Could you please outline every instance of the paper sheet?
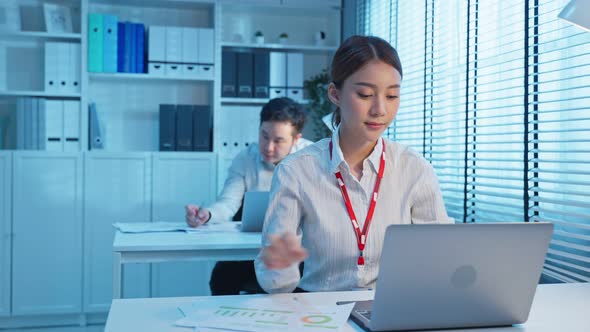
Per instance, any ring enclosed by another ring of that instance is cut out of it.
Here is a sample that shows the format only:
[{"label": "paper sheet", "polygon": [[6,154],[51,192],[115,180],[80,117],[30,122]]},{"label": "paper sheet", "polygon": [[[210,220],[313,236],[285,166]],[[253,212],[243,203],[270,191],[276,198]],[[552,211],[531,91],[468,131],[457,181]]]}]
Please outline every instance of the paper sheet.
[{"label": "paper sheet", "polygon": [[241,227],[241,222],[210,222],[206,224],[199,227],[186,229],[186,232],[193,233],[206,233],[217,232],[240,231]]},{"label": "paper sheet", "polygon": [[193,327],[197,331],[209,331],[209,329],[240,331],[261,331],[270,332],[274,331],[287,332],[303,331],[312,332],[324,332],[328,330],[337,331],[345,325],[355,303],[343,305],[315,305],[307,303],[302,303],[295,300],[276,300],[272,296],[250,298],[246,300],[219,300],[199,301],[177,308],[186,316],[174,323],[178,326]]},{"label": "paper sheet", "polygon": [[114,223],[113,226],[120,231],[126,233],[139,233],[158,232],[162,232],[185,231],[189,227],[186,223],[170,222],[165,222],[161,221],[159,222],[148,222],[126,223]]},{"label": "paper sheet", "polygon": [[159,221],[157,222],[148,222],[126,223],[114,223],[113,226],[120,231],[124,233],[138,233],[161,232],[171,232],[180,231],[190,233],[197,233],[224,232],[238,230],[241,223],[231,222],[208,223],[202,226],[194,228],[190,227],[184,222],[169,222]]}]

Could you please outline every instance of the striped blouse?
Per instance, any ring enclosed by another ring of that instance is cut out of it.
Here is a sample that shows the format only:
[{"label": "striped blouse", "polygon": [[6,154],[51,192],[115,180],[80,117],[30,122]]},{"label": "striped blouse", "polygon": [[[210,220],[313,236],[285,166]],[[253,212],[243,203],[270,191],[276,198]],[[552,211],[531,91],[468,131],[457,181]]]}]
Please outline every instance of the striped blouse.
[{"label": "striped blouse", "polygon": [[[387,140],[380,140],[372,152],[363,162],[363,173],[360,181],[353,176],[338,144],[338,130],[332,136],[334,151],[330,159],[329,137],[285,158],[276,168],[271,182],[271,197],[264,224],[262,242],[265,247],[270,243],[269,235],[290,232],[295,234],[309,254],[304,263],[304,269],[302,277],[296,264],[282,270],[270,270],[265,267],[260,255],[255,259],[255,268],[258,282],[268,293],[290,292],[299,287],[307,291],[335,291],[374,287],[378,273],[380,257],[386,228],[389,224],[432,223],[453,223],[452,219],[447,216],[437,178],[431,165],[421,156],[403,145]],[[371,225],[368,234],[364,251],[365,266],[362,270],[357,267],[359,252],[355,233],[335,177],[335,171],[340,170],[361,229],[368,211],[378,171],[383,142],[385,146],[385,169]]]}]

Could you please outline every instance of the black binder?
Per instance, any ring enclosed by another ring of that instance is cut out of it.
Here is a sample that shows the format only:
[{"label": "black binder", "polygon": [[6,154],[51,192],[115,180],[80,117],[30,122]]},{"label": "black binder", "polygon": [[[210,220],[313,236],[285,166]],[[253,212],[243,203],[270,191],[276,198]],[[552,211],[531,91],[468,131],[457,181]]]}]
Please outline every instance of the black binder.
[{"label": "black binder", "polygon": [[253,54],[251,53],[239,52],[241,53],[237,53],[237,64],[238,72],[237,70],[238,92],[238,97],[245,98],[253,98]]},{"label": "black binder", "polygon": [[193,105],[193,116],[192,120],[193,126],[193,151],[212,151],[212,126],[211,107],[208,105]]},{"label": "black binder", "polygon": [[159,115],[159,143],[160,141],[159,148],[160,151],[174,151],[176,146],[175,144],[176,126],[176,105],[164,104],[160,104]]},{"label": "black binder", "polygon": [[176,118],[176,151],[193,151],[193,132],[192,109],[192,105],[177,105]]},{"label": "black binder", "polygon": [[269,55],[268,51],[254,53],[254,98],[269,98],[269,72],[270,70]]},{"label": "black binder", "polygon": [[221,97],[237,97],[237,63],[236,52],[227,50],[222,51],[222,86]]}]

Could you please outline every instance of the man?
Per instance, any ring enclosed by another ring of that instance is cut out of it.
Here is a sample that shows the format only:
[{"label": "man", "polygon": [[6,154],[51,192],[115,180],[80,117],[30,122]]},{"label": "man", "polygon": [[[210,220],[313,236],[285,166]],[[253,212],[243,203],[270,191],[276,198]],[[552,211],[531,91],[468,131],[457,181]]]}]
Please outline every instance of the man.
[{"label": "man", "polygon": [[[206,223],[211,220],[218,221],[230,221],[239,209],[246,191],[269,191],[273,172],[276,165],[284,159],[289,153],[297,151],[313,143],[301,137],[306,117],[301,105],[288,98],[274,98],[263,106],[260,116],[259,143],[250,146],[242,151],[234,158],[222,191],[216,202],[208,208],[191,205],[186,205],[186,223],[192,227],[197,227]],[[224,295],[239,294],[246,285],[253,286],[255,291],[263,292],[257,284],[252,260],[242,262],[218,262],[211,275],[210,286],[212,295]]]}]

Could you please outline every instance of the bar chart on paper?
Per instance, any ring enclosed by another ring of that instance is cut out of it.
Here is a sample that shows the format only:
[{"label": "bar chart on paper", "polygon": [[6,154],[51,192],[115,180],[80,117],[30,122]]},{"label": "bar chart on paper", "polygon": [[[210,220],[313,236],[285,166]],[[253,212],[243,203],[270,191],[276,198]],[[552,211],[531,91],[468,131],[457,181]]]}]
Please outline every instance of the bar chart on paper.
[{"label": "bar chart on paper", "polygon": [[354,303],[341,306],[316,306],[310,307],[296,303],[281,303],[280,305],[254,301],[246,303],[228,305],[224,304],[212,305],[205,310],[199,305],[200,310],[192,309],[190,305],[178,308],[186,317],[174,323],[179,326],[222,329],[244,331],[306,331],[310,332],[332,330],[339,330],[346,322]]}]

